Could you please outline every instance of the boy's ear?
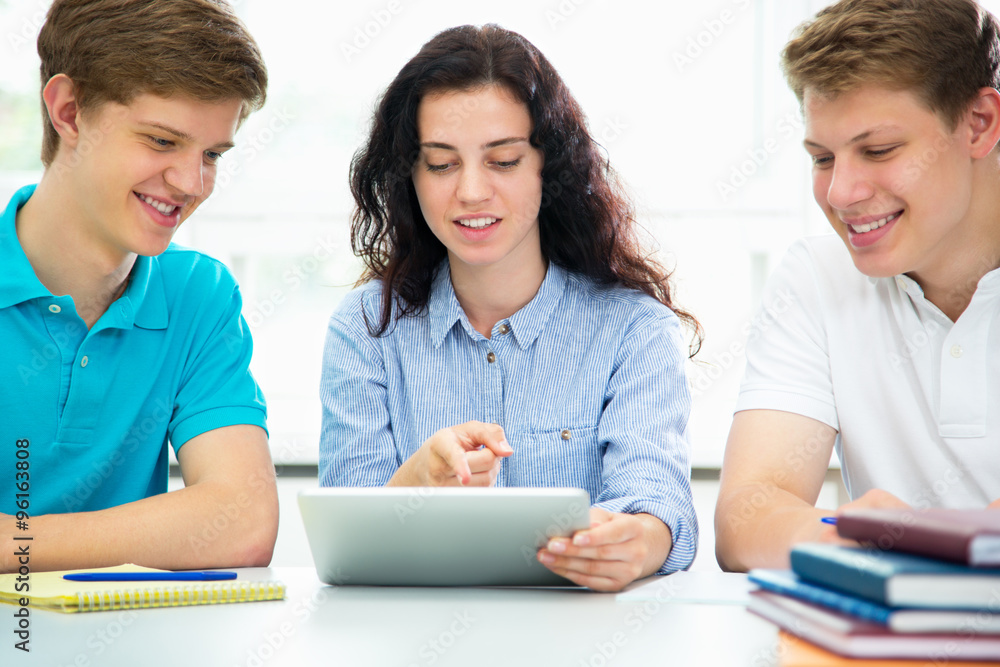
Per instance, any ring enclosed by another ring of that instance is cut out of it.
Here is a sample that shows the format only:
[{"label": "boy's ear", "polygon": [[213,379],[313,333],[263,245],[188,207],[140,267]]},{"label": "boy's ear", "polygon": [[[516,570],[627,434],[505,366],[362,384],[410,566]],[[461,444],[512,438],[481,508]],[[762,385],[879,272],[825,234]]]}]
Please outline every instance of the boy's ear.
[{"label": "boy's ear", "polygon": [[991,87],[985,87],[980,89],[968,112],[971,132],[969,139],[972,157],[977,158],[983,158],[990,154],[1000,139],[1000,92]]},{"label": "boy's ear", "polygon": [[60,138],[64,142],[70,147],[75,147],[79,138],[78,120],[80,111],[77,103],[75,85],[72,79],[63,73],[52,76],[43,89],[42,96],[47,109],[49,119]]}]

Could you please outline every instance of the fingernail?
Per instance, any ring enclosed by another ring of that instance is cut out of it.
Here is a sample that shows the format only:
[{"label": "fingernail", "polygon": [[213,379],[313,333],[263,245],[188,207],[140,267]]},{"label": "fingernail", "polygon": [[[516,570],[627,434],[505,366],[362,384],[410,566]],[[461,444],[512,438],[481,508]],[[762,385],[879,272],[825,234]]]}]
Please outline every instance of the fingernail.
[{"label": "fingernail", "polygon": [[555,553],[564,553],[566,550],[566,545],[564,541],[558,540],[552,540],[548,543],[547,548],[548,550]]},{"label": "fingernail", "polygon": [[504,440],[500,442],[500,447],[503,451],[512,452],[513,452],[512,448],[506,440]]},{"label": "fingernail", "polygon": [[546,564],[552,564],[555,560],[555,556],[550,553],[546,551],[540,551],[538,557],[539,561]]},{"label": "fingernail", "polygon": [[580,534],[573,537],[573,544],[577,546],[586,546],[590,543],[589,536],[584,534]]}]

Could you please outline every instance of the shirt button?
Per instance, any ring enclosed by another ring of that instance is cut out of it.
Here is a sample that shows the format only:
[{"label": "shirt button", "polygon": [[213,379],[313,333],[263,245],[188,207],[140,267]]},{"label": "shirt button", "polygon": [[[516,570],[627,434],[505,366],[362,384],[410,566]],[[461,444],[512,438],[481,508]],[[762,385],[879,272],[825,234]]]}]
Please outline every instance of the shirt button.
[{"label": "shirt button", "polygon": [[57,314],[61,312],[61,308],[58,304],[53,304],[49,306],[50,313],[51,312]]},{"label": "shirt button", "polygon": [[492,351],[487,354],[487,362],[491,364],[495,362],[496,358],[495,354]]},{"label": "shirt button", "polygon": [[906,285],[905,281],[901,278],[897,278],[897,284],[900,290],[906,291]]},{"label": "shirt button", "polygon": [[509,333],[510,331],[510,327],[505,323],[506,324],[502,324],[499,328],[499,332],[504,335]]},{"label": "shirt button", "polygon": [[963,348],[959,345],[953,345],[950,351],[952,356],[957,359],[963,355]]},{"label": "shirt button", "polygon": [[87,366],[89,362],[89,358],[87,356],[83,356],[80,363],[81,367],[85,367]]},{"label": "shirt button", "polygon": [[563,440],[570,440],[571,436],[571,433],[569,429],[566,429],[562,430],[560,435]]}]

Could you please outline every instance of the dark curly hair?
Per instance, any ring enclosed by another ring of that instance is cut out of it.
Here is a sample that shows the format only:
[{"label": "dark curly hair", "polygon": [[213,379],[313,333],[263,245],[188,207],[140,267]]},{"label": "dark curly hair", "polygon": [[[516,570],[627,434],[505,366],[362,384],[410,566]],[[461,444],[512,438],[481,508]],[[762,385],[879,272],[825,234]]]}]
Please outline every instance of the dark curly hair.
[{"label": "dark curly hair", "polygon": [[547,59],[522,35],[495,25],[454,27],[435,35],[400,71],[377,104],[368,141],[355,155],[351,166],[350,185],[357,206],[352,217],[352,248],[367,267],[359,283],[381,278],[384,287],[379,322],[367,324],[373,337],[383,335],[392,323],[394,302],[399,316],[417,314],[426,307],[435,269],[447,255],[444,245],[434,236],[423,218],[411,176],[420,152],[416,118],[419,104],[427,94],[448,91],[466,91],[497,84],[527,106],[533,125],[529,142],[544,153],[539,230],[543,257],[564,268],[587,276],[601,284],[617,284],[640,290],[672,309],[694,332],[691,355],[699,350],[703,333],[696,318],[672,304],[669,272],[642,251],[635,232],[635,213],[618,179],[589,132],[583,112]]}]

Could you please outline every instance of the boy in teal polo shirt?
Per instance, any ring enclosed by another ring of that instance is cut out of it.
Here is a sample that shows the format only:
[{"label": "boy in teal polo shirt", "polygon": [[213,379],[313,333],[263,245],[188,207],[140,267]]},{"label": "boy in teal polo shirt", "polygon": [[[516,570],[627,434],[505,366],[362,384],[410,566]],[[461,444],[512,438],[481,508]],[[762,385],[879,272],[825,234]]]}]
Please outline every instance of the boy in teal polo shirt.
[{"label": "boy in teal polo shirt", "polygon": [[[0,566],[5,571],[93,567],[129,562],[172,569],[269,564],[278,528],[274,474],[267,443],[264,399],[248,369],[252,347],[235,281],[222,264],[200,253],[170,245],[174,232],[213,190],[217,161],[231,146],[239,124],[265,101],[266,71],[255,42],[226,4],[204,0],[133,0],[123,12],[121,0],[55,0],[39,37],[45,131],[42,159],[46,168],[40,184],[17,191],[0,220],[0,385],[4,401],[0,435]],[[186,488],[166,494],[169,442],[176,451]]]}]

